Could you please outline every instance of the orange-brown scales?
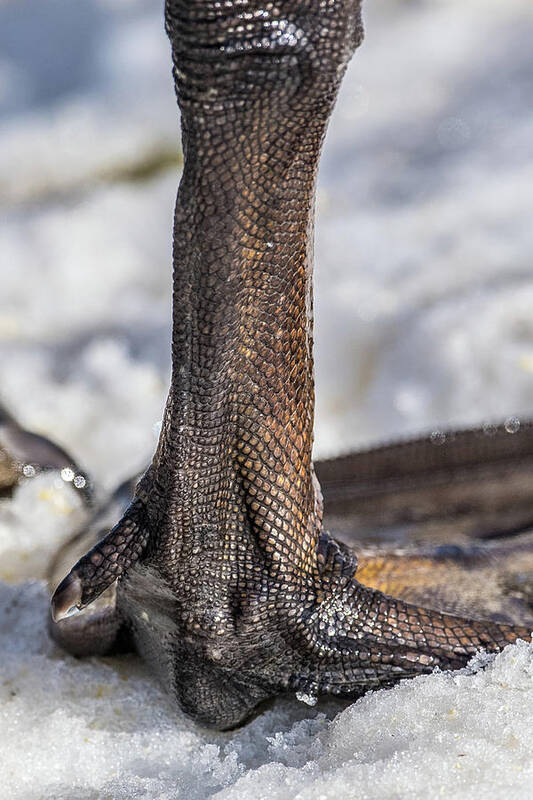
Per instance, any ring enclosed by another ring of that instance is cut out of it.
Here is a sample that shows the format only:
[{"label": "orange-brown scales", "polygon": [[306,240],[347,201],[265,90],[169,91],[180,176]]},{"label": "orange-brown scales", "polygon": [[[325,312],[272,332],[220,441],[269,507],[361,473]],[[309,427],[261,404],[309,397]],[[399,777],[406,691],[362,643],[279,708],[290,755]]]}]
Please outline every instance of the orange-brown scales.
[{"label": "orange-brown scales", "polygon": [[[529,630],[498,621],[451,615],[385,595],[372,585],[421,591],[436,601],[429,577],[407,579],[408,562],[363,559],[358,573],[356,552],[332,539],[323,522],[322,495],[311,462],[314,404],[312,344],[312,270],[315,182],[322,141],[344,71],[363,34],[358,0],[167,0],[165,19],[171,45],[183,136],[184,166],[175,210],[172,361],[171,385],[157,450],[129,505],[114,528],[78,560],[54,593],[52,634],[72,652],[104,652],[131,644],[147,659],[182,709],[203,724],[225,729],[243,722],[260,702],[282,691],[352,695],[433,669],[460,667],[481,647],[495,651]],[[419,471],[424,515],[447,495],[446,480],[426,494],[423,470]],[[511,482],[519,483],[521,443],[530,439],[520,434],[510,446]],[[342,518],[342,498],[336,498],[326,472],[322,476],[326,507]],[[448,471],[459,494],[468,481],[452,458]],[[474,496],[489,503],[482,463]],[[417,491],[410,487],[412,502],[400,497],[400,507],[416,508]],[[478,445],[477,462],[491,461],[489,455]],[[358,506],[348,497],[349,514]],[[390,507],[399,495],[389,492]]]}]

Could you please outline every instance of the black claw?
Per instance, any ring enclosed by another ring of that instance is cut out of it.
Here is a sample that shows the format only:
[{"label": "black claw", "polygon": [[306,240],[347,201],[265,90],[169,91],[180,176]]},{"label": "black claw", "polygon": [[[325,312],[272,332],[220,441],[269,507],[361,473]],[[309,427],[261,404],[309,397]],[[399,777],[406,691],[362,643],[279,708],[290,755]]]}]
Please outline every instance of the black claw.
[{"label": "black claw", "polygon": [[82,587],[80,579],[74,572],[70,572],[58,586],[51,600],[51,609],[54,622],[58,622],[78,612],[81,607]]}]

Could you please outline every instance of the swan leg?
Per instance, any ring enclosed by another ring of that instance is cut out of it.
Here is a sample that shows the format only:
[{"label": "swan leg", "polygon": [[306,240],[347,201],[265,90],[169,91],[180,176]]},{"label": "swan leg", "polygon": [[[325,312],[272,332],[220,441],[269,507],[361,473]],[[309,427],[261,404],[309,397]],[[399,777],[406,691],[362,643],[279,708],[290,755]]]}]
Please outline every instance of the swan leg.
[{"label": "swan leg", "polygon": [[354,696],[368,690],[393,684],[400,679],[430,672],[436,667],[443,669],[461,668],[480,649],[496,652],[519,638],[530,639],[530,629],[445,614],[402,601],[361,585],[357,580],[351,579],[327,597],[307,620],[305,645],[302,637],[300,645],[302,660],[300,667],[290,678],[289,684],[292,689],[314,693],[320,692]]},{"label": "swan leg", "polygon": [[[56,621],[50,612],[48,624],[50,635],[63,648],[75,656],[104,655],[133,649],[129,631],[117,606],[116,580],[108,587],[92,603],[75,614]],[[116,519],[122,517],[131,503],[134,490],[140,476],[136,475],[118,486],[106,503],[96,511],[88,522],[59,551],[49,568],[48,583],[52,594],[72,566],[101,543]]]},{"label": "swan leg", "polygon": [[398,545],[453,543],[463,544],[472,539],[492,539],[517,534],[533,526],[532,504],[533,454],[533,426],[530,420],[522,420],[519,427],[511,427],[506,423],[462,430],[443,430],[417,438],[388,443],[337,458],[314,463],[323,494],[325,510],[324,525],[334,535],[353,545],[363,542]]},{"label": "swan leg", "polygon": [[135,499],[130,505],[116,526],[100,541],[81,557],[55,590],[51,603],[53,617],[55,622],[70,616],[89,605],[107,589],[113,585],[131,565],[138,561],[147,544],[148,534],[146,525],[144,503],[139,499]]},{"label": "swan leg", "polygon": [[493,620],[493,621],[533,626],[533,535],[527,534],[508,540],[464,546],[453,545],[409,552],[360,552],[357,579],[363,585],[411,603],[437,609],[443,612]]}]

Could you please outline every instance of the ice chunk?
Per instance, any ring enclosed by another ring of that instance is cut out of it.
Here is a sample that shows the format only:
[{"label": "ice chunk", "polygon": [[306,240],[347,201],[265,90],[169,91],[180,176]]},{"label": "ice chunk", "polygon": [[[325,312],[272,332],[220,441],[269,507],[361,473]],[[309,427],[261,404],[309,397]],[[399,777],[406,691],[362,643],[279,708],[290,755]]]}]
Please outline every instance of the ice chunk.
[{"label": "ice chunk", "polygon": [[296,692],[296,699],[300,702],[312,707],[316,705],[318,701],[317,696],[303,692]]}]

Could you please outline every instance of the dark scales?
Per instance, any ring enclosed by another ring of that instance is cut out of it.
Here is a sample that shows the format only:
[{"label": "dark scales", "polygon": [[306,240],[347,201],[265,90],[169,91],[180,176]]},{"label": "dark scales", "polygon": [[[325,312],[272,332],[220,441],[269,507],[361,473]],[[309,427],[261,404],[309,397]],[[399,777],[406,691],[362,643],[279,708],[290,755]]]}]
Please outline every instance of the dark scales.
[{"label": "dark scales", "polygon": [[[345,68],[364,35],[357,0],[232,0],[167,0],[165,20],[172,49],[185,159],[175,212],[172,365],[171,385],[157,451],[118,524],[96,544],[92,535],[65,549],[66,570],[91,545],[54,592],[52,634],[67,649],[77,654],[110,652],[133,644],[150,663],[180,707],[201,724],[223,729],[242,723],[260,702],[285,690],[353,696],[435,668],[460,668],[480,647],[495,651],[530,631],[503,621],[530,622],[531,614],[508,575],[531,559],[529,540],[447,551],[385,556],[362,553],[360,567],[354,552],[328,535],[336,530],[349,543],[388,520],[414,526],[436,515],[440,523],[439,542],[447,540],[442,530],[457,523],[466,538],[477,533],[470,523],[482,507],[491,533],[529,523],[529,491],[533,453],[528,426],[511,439],[498,429],[490,446],[473,431],[462,434],[437,451],[431,439],[316,465],[325,490],[326,524],[323,520],[322,495],[311,461],[314,401],[312,346],[312,252],[316,172],[324,134]],[[495,586],[478,609],[474,587]],[[509,511],[509,487],[517,487],[517,512]],[[500,602],[506,586],[512,586],[508,607]]]}]

